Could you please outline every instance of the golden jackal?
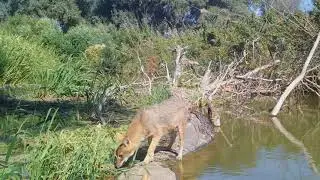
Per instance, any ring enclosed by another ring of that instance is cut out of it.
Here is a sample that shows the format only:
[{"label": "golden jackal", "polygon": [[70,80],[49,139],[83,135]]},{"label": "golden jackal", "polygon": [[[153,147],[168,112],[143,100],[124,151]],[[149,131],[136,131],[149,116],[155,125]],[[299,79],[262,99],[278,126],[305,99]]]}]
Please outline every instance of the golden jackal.
[{"label": "golden jackal", "polygon": [[[154,154],[155,149],[159,142],[162,136],[168,133],[172,130],[178,130],[180,146],[178,154],[177,159],[181,160],[182,156],[184,141],[184,132],[189,115],[189,103],[180,98],[172,97],[159,104],[155,105],[148,108],[143,109],[138,112],[129,126],[128,130],[122,142],[115,151],[116,161],[115,165],[117,169],[122,166],[135,152],[139,148],[141,141],[147,138],[149,142],[149,146],[146,157],[143,162],[146,164],[153,160]],[[169,144],[168,148],[171,148],[174,142],[175,138],[172,138]]]}]

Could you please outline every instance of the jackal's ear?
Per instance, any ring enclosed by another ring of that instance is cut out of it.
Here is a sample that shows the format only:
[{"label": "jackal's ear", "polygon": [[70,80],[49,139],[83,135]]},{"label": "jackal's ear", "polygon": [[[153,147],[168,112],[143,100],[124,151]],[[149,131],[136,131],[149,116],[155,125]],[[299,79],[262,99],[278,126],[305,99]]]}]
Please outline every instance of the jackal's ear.
[{"label": "jackal's ear", "polygon": [[117,133],[115,136],[117,142],[122,142],[125,138],[125,134],[123,133]]},{"label": "jackal's ear", "polygon": [[123,144],[126,146],[130,145],[130,143],[131,143],[129,139],[125,138],[123,141]]}]

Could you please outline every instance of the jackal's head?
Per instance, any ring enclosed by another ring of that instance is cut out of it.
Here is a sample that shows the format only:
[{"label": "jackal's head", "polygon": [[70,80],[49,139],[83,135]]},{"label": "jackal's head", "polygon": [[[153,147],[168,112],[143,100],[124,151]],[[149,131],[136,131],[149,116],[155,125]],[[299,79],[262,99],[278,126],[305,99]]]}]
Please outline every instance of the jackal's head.
[{"label": "jackal's head", "polygon": [[134,154],[135,150],[135,149],[132,143],[129,139],[125,138],[122,142],[118,147],[115,152],[116,159],[115,166],[117,168],[119,168]]}]

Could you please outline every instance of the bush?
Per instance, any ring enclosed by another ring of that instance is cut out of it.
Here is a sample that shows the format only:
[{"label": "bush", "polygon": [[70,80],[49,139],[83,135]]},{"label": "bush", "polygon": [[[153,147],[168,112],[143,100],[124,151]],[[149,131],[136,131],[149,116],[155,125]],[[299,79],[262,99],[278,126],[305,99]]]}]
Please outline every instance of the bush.
[{"label": "bush", "polygon": [[110,40],[111,38],[109,34],[108,33],[108,29],[107,27],[95,26],[95,27],[83,24],[72,28],[66,33],[65,34],[61,32],[53,31],[49,31],[42,35],[42,42],[46,45],[50,47],[55,47],[58,51],[58,52],[62,54],[69,55],[78,56],[84,52],[88,46],[96,44],[100,44]]},{"label": "bush", "polygon": [[15,15],[17,16],[12,16],[8,18],[8,20],[2,23],[1,24],[1,28],[2,30],[15,35],[21,36],[25,38],[30,38],[38,40],[40,40],[42,35],[48,31],[50,32],[51,31],[60,32],[59,28],[56,21],[53,20],[48,18],[34,18],[29,16],[21,15]]},{"label": "bush", "polygon": [[139,106],[149,106],[151,105],[160,103],[165,100],[169,98],[171,95],[170,91],[168,87],[164,85],[159,85],[152,88],[151,95],[146,96],[145,93],[138,103]]}]

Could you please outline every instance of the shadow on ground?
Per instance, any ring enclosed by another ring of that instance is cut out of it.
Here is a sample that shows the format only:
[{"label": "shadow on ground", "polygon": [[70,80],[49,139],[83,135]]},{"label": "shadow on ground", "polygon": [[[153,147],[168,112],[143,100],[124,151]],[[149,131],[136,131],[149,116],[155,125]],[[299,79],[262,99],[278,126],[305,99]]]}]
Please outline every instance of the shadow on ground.
[{"label": "shadow on ground", "polygon": [[[82,117],[89,117],[92,110],[92,106],[88,103],[84,101],[74,100],[65,100],[61,99],[47,100],[24,100],[13,97],[6,95],[0,95],[0,117],[10,115],[17,115],[21,116],[26,115],[31,115],[43,117],[47,117],[46,116],[50,108],[53,109],[58,109],[58,115],[65,117],[78,113]],[[116,118],[112,121],[116,121],[125,117],[132,114],[134,110],[130,110],[123,106],[117,103],[115,99],[110,99],[106,105],[107,106],[105,114],[109,114],[114,113]]]},{"label": "shadow on ground", "polygon": [[[0,136],[0,142],[8,142],[10,137],[19,131],[19,128],[31,134],[37,134],[44,129],[51,128],[51,130],[59,130],[67,128],[75,128],[91,124],[99,123],[95,119],[91,118],[91,112],[93,112],[92,106],[85,101],[73,100],[60,100],[56,99],[52,100],[25,100],[6,95],[0,95],[0,127],[1,131]],[[103,115],[109,120],[109,125],[114,126],[118,126],[125,121],[135,112],[123,106],[122,106],[115,101],[117,100],[109,100],[106,105],[107,107]]]}]

